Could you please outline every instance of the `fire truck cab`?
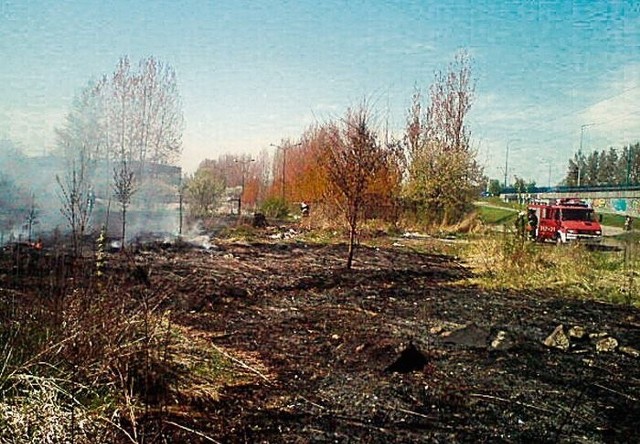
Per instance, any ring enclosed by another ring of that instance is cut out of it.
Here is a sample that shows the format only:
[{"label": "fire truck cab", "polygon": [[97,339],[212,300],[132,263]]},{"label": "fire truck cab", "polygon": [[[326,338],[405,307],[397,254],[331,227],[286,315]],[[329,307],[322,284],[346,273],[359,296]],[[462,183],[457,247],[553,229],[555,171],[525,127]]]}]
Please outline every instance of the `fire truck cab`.
[{"label": "fire truck cab", "polygon": [[597,242],[602,241],[602,228],[594,212],[593,208],[584,201],[576,198],[558,199],[554,202],[536,202],[528,205],[528,210],[535,212],[538,222],[535,233],[532,237],[539,241],[554,241],[558,243],[564,243],[572,241]]}]

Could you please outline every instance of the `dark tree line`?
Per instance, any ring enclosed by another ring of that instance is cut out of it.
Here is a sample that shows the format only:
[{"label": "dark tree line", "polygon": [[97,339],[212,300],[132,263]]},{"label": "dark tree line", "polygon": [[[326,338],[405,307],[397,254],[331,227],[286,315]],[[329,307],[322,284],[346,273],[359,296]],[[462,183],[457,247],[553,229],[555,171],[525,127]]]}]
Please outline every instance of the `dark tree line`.
[{"label": "dark tree line", "polygon": [[569,159],[567,173],[563,184],[567,186],[601,186],[634,185],[640,184],[640,141],[632,145],[626,146],[619,150],[612,147],[601,151],[594,151],[585,156],[583,153],[576,154],[573,159]]}]

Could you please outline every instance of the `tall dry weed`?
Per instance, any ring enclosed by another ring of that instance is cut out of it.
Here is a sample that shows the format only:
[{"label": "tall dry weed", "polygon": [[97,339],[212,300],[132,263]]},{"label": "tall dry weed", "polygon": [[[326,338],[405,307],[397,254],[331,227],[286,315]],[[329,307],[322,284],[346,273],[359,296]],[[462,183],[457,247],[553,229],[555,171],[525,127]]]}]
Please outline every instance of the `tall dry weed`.
[{"label": "tall dry weed", "polygon": [[[624,252],[613,249],[590,249],[580,244],[555,245],[535,243],[507,231],[503,233],[489,233],[473,238],[461,252],[476,273],[473,282],[486,288],[497,289],[538,290],[555,292],[560,296],[564,295],[618,302],[640,303],[639,299],[633,289],[633,279],[639,266],[637,258],[624,260]],[[623,282],[622,276],[626,276],[627,282]]]}]

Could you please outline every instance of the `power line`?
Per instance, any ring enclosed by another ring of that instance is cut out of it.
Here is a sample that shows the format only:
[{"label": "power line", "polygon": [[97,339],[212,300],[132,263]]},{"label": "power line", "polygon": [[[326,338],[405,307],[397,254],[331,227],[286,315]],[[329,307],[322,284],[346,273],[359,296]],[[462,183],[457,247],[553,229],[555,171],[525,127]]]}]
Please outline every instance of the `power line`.
[{"label": "power line", "polygon": [[[621,96],[627,93],[628,92],[638,88],[640,88],[640,84],[635,86],[627,88],[619,93],[609,97],[600,100],[587,106],[577,110],[572,113],[568,114],[569,115],[574,114],[578,114],[579,112],[587,110],[596,106],[600,104],[611,100]],[[565,117],[561,117],[559,118],[563,118]]]},{"label": "power line", "polygon": [[[545,119],[545,121],[537,125],[539,127],[544,127],[551,128],[551,124],[560,120],[564,119],[568,117],[577,115],[584,111],[611,100],[626,94],[631,91],[640,88],[640,84],[638,84],[627,88],[622,91],[611,96],[606,97],[588,105],[568,112],[552,119]],[[538,105],[532,105],[525,108],[518,110],[522,113],[526,113],[526,112],[540,107],[539,103]],[[599,124],[603,123],[597,122]]]},{"label": "power line", "polygon": [[597,125],[603,125],[610,122],[618,120],[626,120],[631,117],[636,115],[640,115],[640,109],[639,111],[622,115],[623,116],[617,116],[607,120],[606,121],[596,122]]}]

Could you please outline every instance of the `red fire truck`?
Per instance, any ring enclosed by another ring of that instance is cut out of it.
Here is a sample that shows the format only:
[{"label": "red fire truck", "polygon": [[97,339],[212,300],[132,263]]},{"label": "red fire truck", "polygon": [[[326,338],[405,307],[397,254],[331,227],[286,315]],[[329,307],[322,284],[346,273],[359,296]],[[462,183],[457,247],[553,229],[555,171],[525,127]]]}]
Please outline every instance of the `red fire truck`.
[{"label": "red fire truck", "polygon": [[593,208],[584,201],[576,198],[558,199],[554,202],[535,202],[528,205],[528,212],[535,212],[538,222],[535,234],[531,236],[540,241],[550,240],[561,244],[571,241],[598,242],[602,241],[602,228],[600,224],[601,218],[596,218]]}]

